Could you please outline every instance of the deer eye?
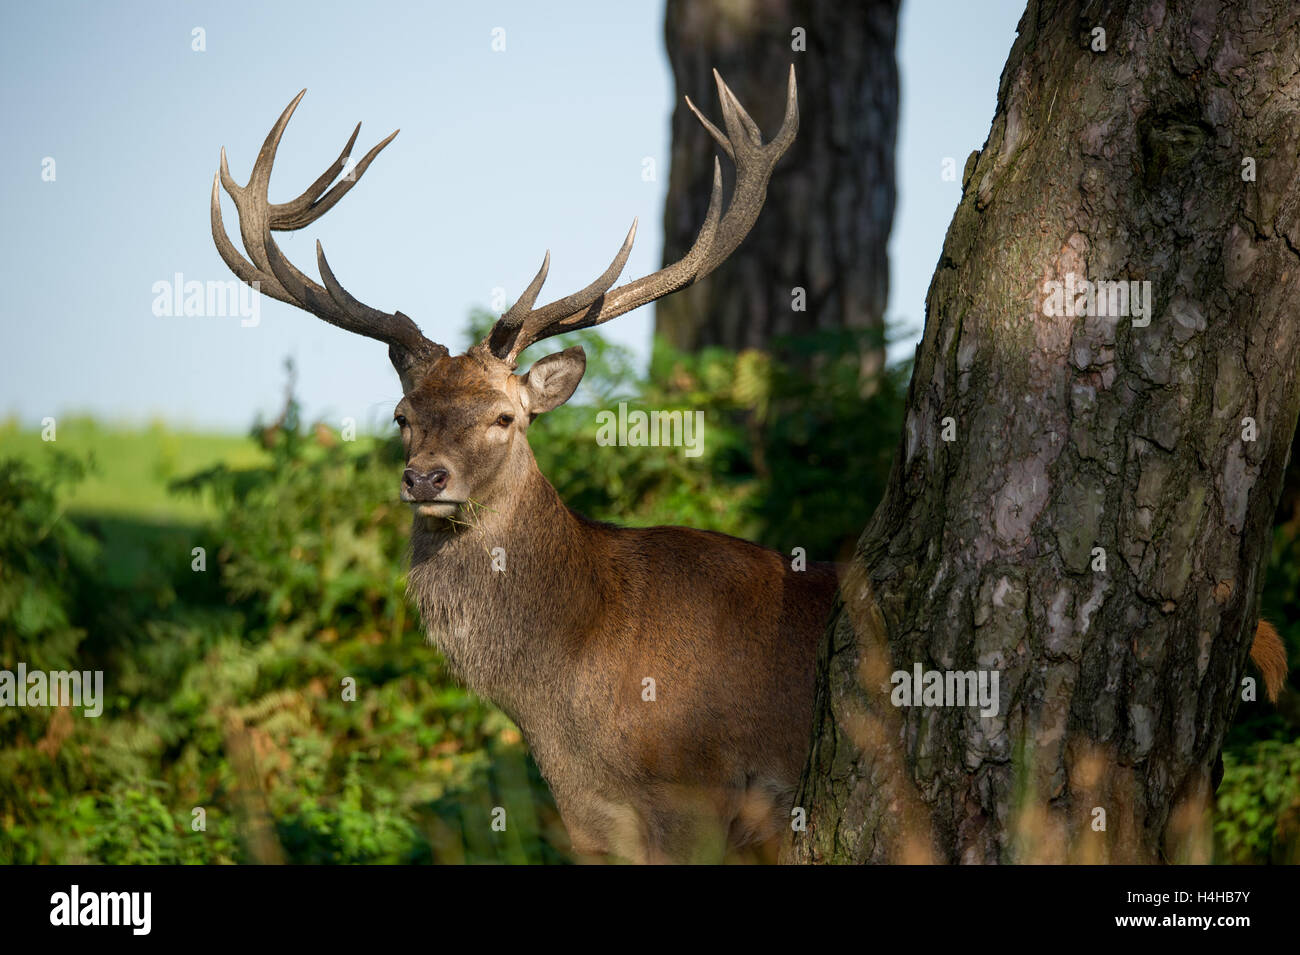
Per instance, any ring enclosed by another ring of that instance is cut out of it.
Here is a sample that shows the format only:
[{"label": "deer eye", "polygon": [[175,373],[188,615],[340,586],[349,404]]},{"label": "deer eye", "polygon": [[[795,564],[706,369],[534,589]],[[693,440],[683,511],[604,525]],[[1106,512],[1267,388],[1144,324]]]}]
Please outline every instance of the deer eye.
[{"label": "deer eye", "polygon": [[513,423],[514,418],[511,414],[502,413],[497,418],[495,422],[496,425],[502,427],[508,427]]},{"label": "deer eye", "polygon": [[408,423],[405,415],[397,414],[394,419],[397,424],[400,428],[406,428]]}]

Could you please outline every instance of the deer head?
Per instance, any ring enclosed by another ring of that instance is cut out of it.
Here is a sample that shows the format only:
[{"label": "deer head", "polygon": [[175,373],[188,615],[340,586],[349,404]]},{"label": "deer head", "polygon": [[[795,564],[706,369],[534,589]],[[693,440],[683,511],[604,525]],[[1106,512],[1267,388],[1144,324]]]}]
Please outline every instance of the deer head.
[{"label": "deer head", "polygon": [[[411,319],[399,311],[386,313],[357,302],[337,281],[318,241],[317,260],[323,286],[304,275],[281,255],[271,233],[304,228],[334,206],[360,179],[376,155],[398,134],[393,132],[349,171],[347,163],[360,128],[359,123],[337,159],[300,197],[283,204],[268,203],[269,178],[280,139],[305,90],[288,105],[265,140],[246,186],[237,185],[229,173],[224,149],[212,189],[210,225],[219,254],[240,279],[272,297],[301,308],[334,325],[387,343],[404,395],[395,412],[407,455],[399,496],[425,517],[448,518],[470,500],[488,505],[515,482],[533,459],[525,437],[529,424],[539,414],[561,405],[574,393],[585,370],[585,355],[579,346],[541,358],[524,374],[517,373],[519,355],[533,343],[570,331],[593,327],[700,280],[719,266],[743,240],[759,215],[773,167],[794,140],[799,123],[793,65],[789,74],[786,113],[777,137],[764,146],[757,126],[715,70],[714,74],[726,132],[719,130],[686,98],[687,105],[735,166],[735,187],[723,214],[721,165],[715,157],[712,192],[703,227],[684,258],[658,271],[613,289],[630,253],[637,229],[635,221],[610,266],[586,288],[539,308],[533,308],[549,269],[549,251],[533,281],[482,341],[458,357],[424,336]],[[248,258],[240,254],[224,230],[217,182],[227,190],[238,210],[240,233]]]}]

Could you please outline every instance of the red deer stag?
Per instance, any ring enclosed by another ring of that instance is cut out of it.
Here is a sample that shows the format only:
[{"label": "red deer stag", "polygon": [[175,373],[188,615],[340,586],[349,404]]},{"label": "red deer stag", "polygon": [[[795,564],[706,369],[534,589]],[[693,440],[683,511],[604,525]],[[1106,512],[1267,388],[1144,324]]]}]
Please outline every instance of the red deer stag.
[{"label": "red deer stag", "polygon": [[[346,330],[386,342],[405,394],[395,411],[407,455],[399,496],[414,509],[409,587],[430,637],[466,684],[501,707],[519,726],[552,790],[578,854],[644,861],[692,860],[747,848],[769,859],[791,819],[793,796],[810,745],[816,653],[836,590],[834,569],[817,563],[798,573],[776,552],[721,534],[674,527],[629,529],[593,522],[569,510],[539,471],[526,438],[531,420],[570,398],[585,371],[585,354],[578,346],[542,358],[517,375],[517,358],[529,345],[564,332],[596,326],[693,283],[715,270],[740,244],[760,214],[772,168],[796,138],[798,112],[792,67],[784,123],[766,146],[757,126],[715,71],[726,133],[686,102],[735,167],[735,187],[724,214],[720,165],[716,160],[710,204],[697,240],[680,262],[614,289],[635,237],[635,222],[609,268],[588,288],[534,309],[550,259],[483,341],[458,357],[423,336],[409,316],[368,308],[341,287],[316,243],[322,287],[283,258],[271,233],[301,229],[320,217],[351,189],[395,133],[377,145],[338,183],[360,129],[355,129],[339,157],[298,199],[271,205],[267,187],[279,140],[303,93],[286,108],[263,144],[246,187],[233,182],[223,153],[211,197],[211,231],[223,259],[241,280]],[[1264,667],[1271,696],[1286,672],[1285,653],[1273,629],[1261,627],[1251,654]],[[235,202],[246,259],[239,254],[223,227],[218,180]],[[494,569],[495,548],[505,551],[505,571]]]},{"label": "red deer stag", "polygon": [[[432,640],[467,685],[499,706],[519,725],[556,799],[577,853],[643,861],[686,860],[755,845],[768,855],[791,818],[793,795],[810,741],[816,648],[837,586],[832,567],[815,564],[797,573],[779,553],[721,534],[674,527],[627,529],[590,521],[569,510],[536,466],[526,435],[531,421],[570,398],[586,369],[581,346],[546,356],[518,375],[517,358],[529,345],[564,332],[596,326],[693,283],[715,270],[743,240],[760,213],[773,167],[795,139],[798,123],[795,77],[791,68],[784,124],[766,146],[755,123],[716,73],[725,134],[687,103],[735,167],[735,186],[723,213],[721,167],[716,159],[710,204],[697,240],[680,262],[613,289],[632,248],[636,222],[608,269],[588,288],[534,309],[550,259],[482,342],[457,357],[424,336],[408,316],[369,308],[341,288],[317,242],[321,286],[284,259],[271,234],[309,226],[351,189],[392,136],[377,145],[331,190],[358,136],[359,124],[337,160],[302,195],[288,203],[270,204],[267,187],[279,140],[303,93],[286,108],[261,148],[246,187],[233,182],[223,153],[211,200],[212,233],[221,256],[240,279],[339,327],[386,342],[405,394],[395,412],[407,455],[399,496],[414,508],[410,591]],[[235,249],[222,224],[218,179],[235,202],[247,260]],[[494,569],[492,553],[503,548],[505,572]]]}]

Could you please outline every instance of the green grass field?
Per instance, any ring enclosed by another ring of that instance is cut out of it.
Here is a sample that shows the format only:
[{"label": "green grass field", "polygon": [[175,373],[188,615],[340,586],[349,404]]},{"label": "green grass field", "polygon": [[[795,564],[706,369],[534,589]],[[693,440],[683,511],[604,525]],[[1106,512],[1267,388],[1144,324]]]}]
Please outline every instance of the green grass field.
[{"label": "green grass field", "polygon": [[92,472],[70,492],[66,504],[69,513],[79,517],[89,515],[106,518],[129,518],[143,522],[191,524],[214,516],[212,502],[193,495],[171,493],[167,486],[172,480],[220,463],[237,468],[259,465],[269,459],[265,451],[248,436],[171,430],[160,424],[144,428],[122,428],[85,418],[58,419],[54,441],[43,441],[40,430],[23,430],[12,418],[0,425],[0,457],[18,457],[40,467],[55,450],[93,461]]}]

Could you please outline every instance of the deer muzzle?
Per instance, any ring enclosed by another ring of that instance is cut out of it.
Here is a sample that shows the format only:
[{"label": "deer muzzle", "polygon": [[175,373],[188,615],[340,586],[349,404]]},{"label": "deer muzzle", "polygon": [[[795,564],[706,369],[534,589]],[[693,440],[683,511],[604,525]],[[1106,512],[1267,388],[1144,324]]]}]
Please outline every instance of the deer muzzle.
[{"label": "deer muzzle", "polygon": [[446,468],[436,468],[429,471],[420,471],[407,467],[403,474],[400,495],[402,500],[409,503],[431,503],[439,500],[440,496],[446,489],[450,476]]}]

